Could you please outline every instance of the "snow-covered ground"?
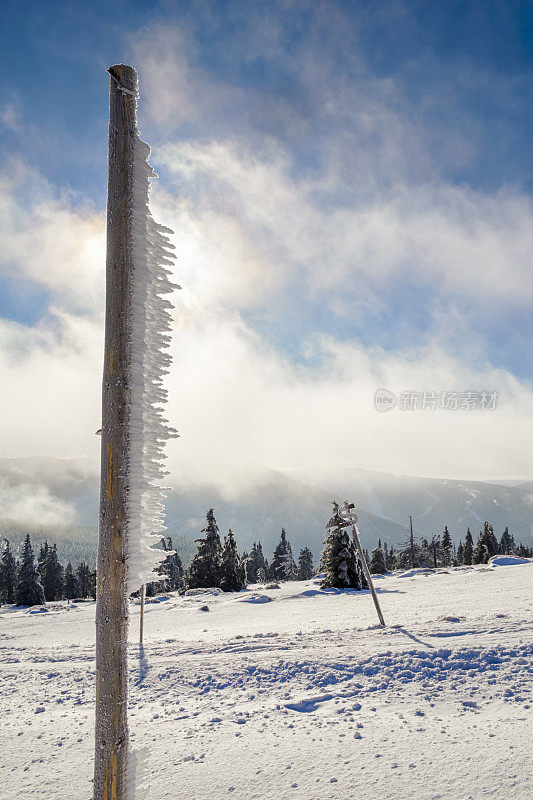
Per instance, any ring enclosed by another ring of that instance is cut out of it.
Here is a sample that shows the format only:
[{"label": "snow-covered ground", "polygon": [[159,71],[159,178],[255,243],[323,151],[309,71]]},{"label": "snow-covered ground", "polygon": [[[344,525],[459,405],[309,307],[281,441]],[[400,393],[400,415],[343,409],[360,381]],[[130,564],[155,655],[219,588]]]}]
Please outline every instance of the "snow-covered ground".
[{"label": "snow-covered ground", "polygon": [[[275,590],[259,587],[234,595],[209,593],[183,598],[176,596],[146,606],[144,651],[136,643],[139,605],[131,605],[130,690],[130,727],[135,745],[149,747],[153,799],[312,800],[413,800],[505,798],[532,800],[531,625],[533,563],[390,574],[376,580],[387,628],[379,628],[370,594],[322,592],[315,582],[290,582]],[[0,728],[0,800],[88,800],[91,796],[94,696],[94,604],[50,604],[47,614],[0,608],[1,723]]]}]

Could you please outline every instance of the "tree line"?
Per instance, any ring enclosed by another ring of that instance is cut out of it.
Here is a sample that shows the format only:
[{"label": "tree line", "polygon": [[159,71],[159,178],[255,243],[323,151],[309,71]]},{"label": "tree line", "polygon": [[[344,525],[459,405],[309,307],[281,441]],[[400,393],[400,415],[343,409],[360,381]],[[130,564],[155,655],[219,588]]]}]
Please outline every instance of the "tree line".
[{"label": "tree line", "polygon": [[[203,536],[196,540],[197,549],[186,571],[170,537],[162,537],[159,546],[168,553],[158,569],[160,579],[146,585],[147,597],[163,592],[205,588],[218,588],[228,592],[241,591],[249,584],[295,580],[308,580],[318,573],[322,574],[321,583],[324,588],[351,588],[357,590],[368,588],[353,537],[338,512],[338,504],[334,501],[332,515],[326,524],[326,535],[316,571],[313,562],[313,554],[308,547],[301,548],[297,561],[284,528],[269,563],[263,552],[261,542],[254,542],[250,552],[239,553],[232,529],[221,539],[213,509],[208,509]],[[0,603],[24,606],[41,605],[46,602],[96,597],[96,570],[83,561],[75,568],[69,560],[65,568],[60,564],[56,545],[44,542],[35,561],[29,533],[24,540],[20,560],[15,559],[8,540],[4,539],[0,561]],[[396,569],[428,567],[432,568],[487,563],[492,556],[500,554],[533,557],[533,549],[516,543],[507,526],[498,540],[491,523],[485,522],[475,545],[469,528],[456,549],[446,525],[441,535],[417,539],[412,535],[396,549],[380,539],[371,554],[364,552],[371,573],[380,574]]]},{"label": "tree line", "polygon": [[4,539],[0,561],[0,602],[6,604],[12,603],[23,606],[41,605],[47,601],[92,597],[96,597],[96,571],[83,561],[75,569],[70,560],[64,568],[59,562],[56,543],[50,546],[46,540],[41,546],[37,562],[35,559],[29,533],[23,542],[20,560],[15,558],[8,539]]},{"label": "tree line", "polygon": [[464,541],[460,540],[457,549],[453,543],[447,525],[441,535],[434,535],[429,539],[423,536],[417,541],[412,533],[408,540],[402,543],[395,551],[393,547],[388,548],[385,541],[382,547],[381,540],[372,552],[369,563],[370,571],[376,574],[396,569],[417,568],[431,568],[489,563],[489,559],[496,555],[513,555],[521,557],[533,557],[533,549],[515,541],[507,526],[498,540],[491,523],[484,522],[483,529],[480,531],[475,545],[470,529],[467,529]]}]

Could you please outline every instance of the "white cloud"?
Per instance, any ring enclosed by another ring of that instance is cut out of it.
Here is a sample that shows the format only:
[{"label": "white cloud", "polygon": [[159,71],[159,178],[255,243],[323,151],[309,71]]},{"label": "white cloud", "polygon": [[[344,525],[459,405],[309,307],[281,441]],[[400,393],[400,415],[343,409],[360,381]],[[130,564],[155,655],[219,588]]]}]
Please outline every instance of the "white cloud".
[{"label": "white cloud", "polygon": [[[187,330],[177,329],[173,347],[175,362],[170,382],[171,419],[179,428],[183,437],[171,444],[172,477],[179,485],[214,481],[228,489],[256,481],[249,462],[281,469],[356,465],[399,473],[478,478],[530,476],[532,456],[521,444],[532,430],[533,392],[507,372],[489,367],[473,369],[431,344],[418,354],[389,354],[327,339],[316,342],[313,366],[293,366],[242,325],[228,319],[210,319]],[[394,411],[379,414],[374,407],[374,392],[383,386],[398,394],[402,391],[499,391],[499,407],[493,411]]]},{"label": "white cloud", "polygon": [[89,206],[75,208],[68,197],[60,197],[37,172],[19,160],[13,159],[5,165],[0,180],[0,235],[2,239],[2,252],[0,258],[0,275],[13,282],[24,282],[44,289],[49,292],[54,302],[69,310],[80,312],[101,313],[104,295],[105,239],[105,216]]},{"label": "white cloud", "polygon": [[16,520],[25,523],[33,523],[45,526],[54,524],[67,525],[73,523],[76,519],[76,512],[74,506],[55,497],[51,494],[47,486],[22,483],[15,486],[6,484],[0,480],[0,518]]},{"label": "white cloud", "polygon": [[[331,91],[335,68],[313,57],[318,51],[299,52],[293,67],[301,72],[294,108],[271,93],[227,86],[221,78],[213,81],[195,64],[194,45],[186,29],[167,26],[137,35],[142,79],[141,111],[170,133],[153,155],[175,183],[157,187],[154,198],[157,217],[174,229],[178,259],[175,276],[185,289],[175,297],[174,365],[168,378],[170,421],[183,435],[170,446],[172,480],[181,485],[214,482],[231,492],[259,479],[253,464],[284,468],[354,465],[413,474],[484,478],[532,476],[532,460],[524,443],[531,432],[533,397],[531,386],[489,363],[483,342],[475,338],[475,317],[499,307],[515,308],[531,303],[533,288],[528,273],[533,241],[533,211],[530,198],[511,187],[491,194],[449,184],[435,173],[435,156],[417,122],[398,99],[398,81],[369,79],[353,56],[354,86],[343,80]],[[0,384],[3,388],[0,440],[5,454],[87,455],[98,462],[101,366],[104,247],[103,215],[59,197],[26,166],[14,164],[7,170],[2,190],[5,248],[4,275],[19,277],[50,292],[50,307],[35,327],[0,321]],[[394,353],[336,338],[335,326],[340,316],[387,310],[384,289],[394,280],[430,287],[440,303],[417,351],[406,351],[399,340]],[[372,400],[378,387],[401,390],[498,390],[500,407],[490,412],[376,412]],[[295,325],[293,332],[305,357],[296,364],[252,328],[257,317],[271,330],[298,310],[318,305],[332,320],[329,336],[303,338]],[[308,144],[317,128],[313,168],[301,169],[295,154],[301,141]],[[462,331],[463,345],[454,349],[439,334],[451,323]],[[273,54],[285,46],[282,32],[273,24],[265,45]],[[469,144],[458,139],[445,159],[467,160]],[[180,142],[176,127],[198,125],[198,138]],[[29,205],[23,188],[29,180],[34,190]],[[48,499],[36,497],[43,509]]]},{"label": "white cloud", "polygon": [[[282,290],[290,280],[300,279],[303,292],[315,296],[328,292],[325,300],[335,307],[339,291],[351,298],[370,285],[381,290],[394,277],[434,286],[436,296],[471,297],[482,305],[493,302],[523,305],[533,300],[529,261],[533,245],[533,203],[529,197],[517,191],[503,189],[493,195],[444,184],[426,184],[415,187],[401,187],[378,198],[349,207],[324,206],[317,198],[321,181],[294,178],[287,154],[271,146],[261,157],[231,143],[166,145],[157,156],[173,172],[182,197],[177,204],[167,194],[164,214],[178,234],[177,244],[187,276],[199,291],[251,307],[271,298],[271,289]],[[198,183],[204,190],[199,198],[196,191]]]},{"label": "white cloud", "polygon": [[0,417],[0,436],[2,455],[47,455],[70,456],[88,455],[95,458],[99,447],[99,438],[93,434],[100,427],[101,355],[103,348],[101,327],[80,317],[57,313],[44,320],[36,328],[0,320],[0,385],[2,389],[2,413]]}]

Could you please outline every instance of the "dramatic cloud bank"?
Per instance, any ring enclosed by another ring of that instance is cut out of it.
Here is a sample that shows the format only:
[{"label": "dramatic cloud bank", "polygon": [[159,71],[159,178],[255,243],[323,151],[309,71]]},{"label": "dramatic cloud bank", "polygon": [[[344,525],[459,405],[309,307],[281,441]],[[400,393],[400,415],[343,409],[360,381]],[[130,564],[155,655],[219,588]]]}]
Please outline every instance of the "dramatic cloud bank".
[{"label": "dramatic cloud bank", "polygon": [[[170,446],[172,482],[184,486],[213,482],[231,494],[259,480],[261,464],[279,469],[360,466],[403,473],[470,478],[531,478],[533,462],[525,444],[532,432],[533,392],[527,365],[533,285],[530,279],[530,255],[533,249],[533,205],[531,196],[515,182],[492,186],[453,177],[474,164],[483,127],[463,98],[443,96],[441,109],[434,106],[444,81],[462,91],[485,91],[490,79],[496,103],[513,91],[502,77],[451,69],[438,80],[433,62],[426,65],[434,79],[422,98],[411,96],[404,73],[379,75],[368,68],[360,44],[361,30],[346,25],[340,5],[330,14],[330,4],[282,4],[289,17],[293,6],[310,14],[308,31],[292,43],[284,25],[250,10],[241,40],[226,40],[228,71],[216,70],[217,17],[207,14],[201,34],[214,40],[211,68],[201,61],[199,23],[189,15],[134,32],[130,41],[141,76],[141,129],[154,143],[153,159],[162,176],[153,198],[157,217],[176,232],[176,279],[184,288],[176,298],[169,419],[182,436]],[[0,320],[0,383],[4,388],[0,432],[4,455],[85,455],[97,464],[103,308],[104,214],[48,185],[35,168],[15,160],[5,166],[1,180],[5,246],[0,275],[11,284],[15,276],[40,298],[30,320]],[[497,409],[482,411],[394,410],[379,414],[373,404],[378,387],[394,392],[498,391]],[[263,77],[274,62],[282,65],[269,81]]]}]

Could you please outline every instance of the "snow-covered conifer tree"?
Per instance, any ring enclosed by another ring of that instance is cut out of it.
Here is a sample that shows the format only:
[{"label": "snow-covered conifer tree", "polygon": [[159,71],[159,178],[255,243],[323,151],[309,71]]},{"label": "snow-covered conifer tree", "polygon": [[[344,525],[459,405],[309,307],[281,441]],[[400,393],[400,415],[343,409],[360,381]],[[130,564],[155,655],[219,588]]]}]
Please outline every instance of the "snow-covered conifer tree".
[{"label": "snow-covered conifer tree", "polygon": [[257,575],[257,581],[260,582],[265,580],[267,572],[267,563],[263,552],[262,545],[260,541],[258,541],[256,551]]},{"label": "snow-covered conifer tree", "polygon": [[65,569],[64,580],[64,596],[68,601],[80,596],[81,591],[79,581],[70,561],[69,561]]},{"label": "snow-covered conifer tree", "polygon": [[452,545],[452,541],[447,526],[445,527],[441,542],[442,560],[443,566],[449,566],[451,563]]},{"label": "snow-covered conifer tree", "polygon": [[457,550],[457,564],[461,566],[464,562],[464,546],[461,540],[460,541]]},{"label": "snow-covered conifer tree", "polygon": [[313,575],[313,556],[311,550],[305,546],[300,552],[298,562],[298,580],[309,580]]},{"label": "snow-covered conifer tree", "polygon": [[89,565],[82,561],[77,568],[76,573],[80,586],[80,597],[87,598],[91,596],[91,571]]},{"label": "snow-covered conifer tree", "polygon": [[165,560],[158,568],[158,572],[164,579],[160,582],[156,582],[155,588],[164,591],[175,591],[183,589],[183,568],[181,560],[178,554],[174,549],[171,537],[161,537],[161,545],[168,554]]},{"label": "snow-covered conifer tree", "polygon": [[256,542],[254,542],[250,553],[243,553],[242,561],[245,566],[246,577],[247,583],[256,583],[258,579],[257,571],[258,569],[258,555]]},{"label": "snow-covered conifer tree", "polygon": [[473,556],[473,540],[469,527],[466,534],[463,555],[463,563],[466,565],[471,565]]},{"label": "snow-covered conifer tree", "polygon": [[[45,542],[40,546],[39,555],[37,561],[37,567],[43,588],[45,588],[46,576],[46,566],[48,557],[49,545],[46,539]],[[45,599],[49,599],[46,596],[46,589],[45,592]]]},{"label": "snow-covered conifer tree", "polygon": [[186,581],[187,589],[198,588],[220,587],[221,577],[221,556],[222,550],[218,527],[214,515],[213,509],[209,509],[206,516],[207,526],[201,532],[206,534],[204,539],[197,539],[198,549],[191,562],[187,572]]},{"label": "snow-covered conifer tree", "polygon": [[292,547],[286,536],[285,529],[282,529],[280,540],[274,551],[272,563],[270,569],[272,579],[277,581],[294,580],[297,573],[296,565],[294,559]]},{"label": "snow-covered conifer tree", "polygon": [[46,602],[51,601],[61,600],[63,596],[64,583],[63,578],[63,568],[58,559],[57,548],[55,542],[51,547],[47,546],[44,559],[40,573]]},{"label": "snow-covered conifer tree", "polygon": [[432,567],[437,568],[439,564],[439,561],[442,557],[442,548],[441,541],[439,536],[433,535],[431,541],[428,546],[428,551],[430,552],[432,560]]},{"label": "snow-covered conifer tree", "polygon": [[370,572],[374,574],[382,574],[387,571],[384,554],[382,549],[378,546],[372,550],[371,558],[370,562],[369,567]]},{"label": "snow-covered conifer tree", "polygon": [[245,588],[244,573],[244,568],[241,562],[237,551],[237,547],[233,533],[230,528],[228,534],[225,538],[221,559],[221,580],[220,585],[224,592],[235,592]]},{"label": "snow-covered conifer tree", "polygon": [[0,563],[0,603],[11,604],[15,602],[16,582],[17,575],[16,562],[12,553],[9,540],[4,539],[3,543],[2,552]]},{"label": "snow-covered conifer tree", "polygon": [[360,571],[354,545],[350,538],[347,528],[343,527],[344,523],[338,512],[338,504],[333,500],[333,514],[327,524],[327,533],[321,557],[321,562],[325,575],[322,586],[332,588],[361,588],[361,582]]},{"label": "snow-covered conifer tree", "polygon": [[499,552],[504,555],[508,555],[514,553],[515,547],[514,537],[510,533],[509,535],[508,527],[506,527],[502,535],[499,545]]},{"label": "snow-covered conifer tree", "polygon": [[490,557],[497,554],[498,550],[498,542],[494,533],[493,527],[487,522],[485,521],[483,531],[481,531],[472,556],[472,563],[476,564],[487,563]]},{"label": "snow-covered conifer tree", "polygon": [[39,575],[35,561],[29,533],[27,534],[23,544],[20,568],[18,572],[15,601],[18,606],[31,606],[43,604],[45,601],[43,588],[40,582]]},{"label": "snow-covered conifer tree", "polygon": [[292,545],[288,543],[287,551],[285,557],[285,570],[286,580],[296,580],[297,578],[298,571],[294,556]]}]

